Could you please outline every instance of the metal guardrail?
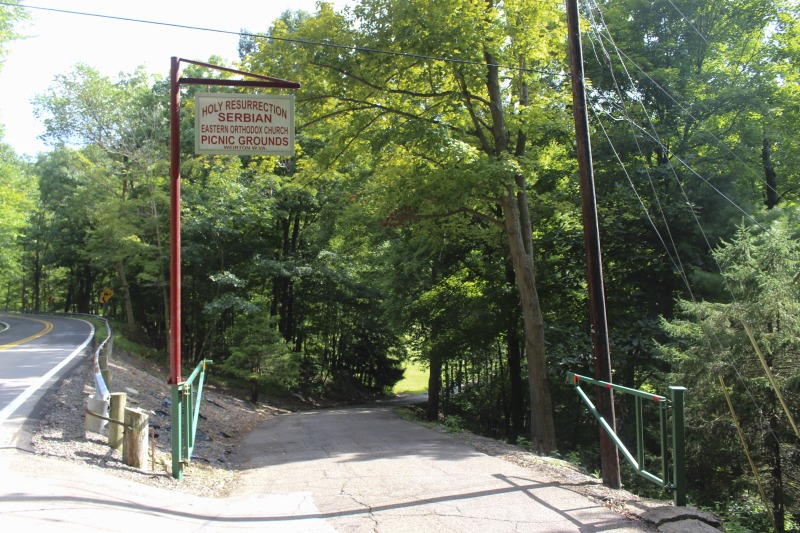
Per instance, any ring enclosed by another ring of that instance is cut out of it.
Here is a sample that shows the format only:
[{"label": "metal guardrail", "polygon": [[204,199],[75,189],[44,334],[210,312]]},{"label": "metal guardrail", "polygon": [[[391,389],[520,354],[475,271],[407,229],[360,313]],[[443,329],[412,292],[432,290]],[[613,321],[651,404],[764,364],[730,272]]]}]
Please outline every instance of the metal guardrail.
[{"label": "metal guardrail", "polygon": [[195,443],[203,387],[207,365],[213,364],[213,361],[204,359],[198,365],[186,381],[172,385],[172,407],[171,411],[172,427],[172,477],[179,480],[183,478],[183,467],[190,462]]},{"label": "metal guardrail", "polygon": [[[187,380],[177,384],[173,384],[171,393],[172,409],[171,417],[172,427],[172,476],[180,481],[183,477],[183,468],[190,460],[195,445],[206,366],[214,363],[212,360],[203,359],[197,366]],[[110,395],[101,371],[102,365],[100,358],[105,349],[105,357],[110,357],[113,349],[113,334],[108,320],[101,316],[82,313],[63,313],[29,312],[28,314],[64,316],[70,317],[77,316],[89,317],[103,321],[107,332],[106,338],[95,348],[93,355],[94,370],[97,396],[106,403]],[[86,412],[94,418],[119,423],[102,414],[90,410]]]},{"label": "metal guardrail", "polygon": [[[687,388],[676,386],[669,386],[670,398],[618,385],[571,373],[567,373],[568,382],[574,386],[579,396],[615,444],[625,459],[640,476],[668,490],[673,491],[675,506],[685,506],[687,502],[687,488],[685,460],[685,439],[684,394]],[[580,386],[581,382],[635,396],[636,428],[636,441],[635,457],[619,438]],[[659,418],[661,458],[661,478],[644,469],[644,438],[643,401],[655,402],[658,408]],[[671,478],[668,466],[668,417],[671,422],[672,449],[671,460],[672,465]]]}]

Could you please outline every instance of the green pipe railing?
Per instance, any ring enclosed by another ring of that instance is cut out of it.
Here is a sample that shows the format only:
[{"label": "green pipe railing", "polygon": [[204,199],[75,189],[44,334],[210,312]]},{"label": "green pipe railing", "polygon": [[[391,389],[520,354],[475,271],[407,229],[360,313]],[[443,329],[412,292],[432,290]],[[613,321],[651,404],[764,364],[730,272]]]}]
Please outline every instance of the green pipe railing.
[{"label": "green pipe railing", "polygon": [[178,384],[173,384],[171,393],[172,401],[172,474],[175,479],[182,480],[184,466],[190,462],[195,443],[203,387],[207,365],[213,364],[213,361],[204,359],[197,366],[187,380]]},{"label": "green pipe railing", "polygon": [[[673,493],[675,506],[685,506],[687,502],[685,455],[684,387],[670,386],[670,398],[618,385],[571,373],[567,373],[568,382],[573,384],[579,396],[615,444],[622,455],[639,475]],[[636,440],[635,457],[619,438],[580,386],[581,382],[613,390],[620,393],[635,396]],[[658,406],[660,437],[661,459],[661,478],[644,469],[644,422],[643,405],[645,401],[653,402]],[[671,422],[672,447],[671,452],[672,473],[668,467],[668,417]]]}]

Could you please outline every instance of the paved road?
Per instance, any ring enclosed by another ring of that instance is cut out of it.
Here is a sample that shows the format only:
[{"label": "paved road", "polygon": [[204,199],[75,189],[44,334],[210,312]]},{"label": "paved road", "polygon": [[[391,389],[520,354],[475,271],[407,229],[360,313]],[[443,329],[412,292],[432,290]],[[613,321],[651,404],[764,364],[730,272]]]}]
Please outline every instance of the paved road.
[{"label": "paved road", "polygon": [[[179,532],[247,530],[288,533],[375,532],[387,533],[440,532],[640,532],[644,529],[583,497],[572,484],[552,480],[546,475],[479,452],[456,437],[398,419],[389,403],[370,406],[287,414],[268,421],[247,437],[235,459],[242,467],[233,495],[225,499],[198,498],[127,481],[86,466],[32,455],[16,446],[0,445],[0,531],[162,531]],[[51,362],[50,354],[60,350],[58,339],[77,349],[81,341],[60,328],[62,319],[46,319],[54,328],[44,336],[25,341],[25,364],[41,358]],[[47,375],[31,369],[9,379],[37,383]],[[35,322],[27,337],[39,334],[47,325]],[[7,442],[8,423],[0,425],[0,441]],[[6,330],[0,340],[4,346],[15,342]],[[23,338],[22,324],[15,321],[19,337]],[[0,358],[10,353],[10,346],[0,351]],[[18,389],[25,388],[23,383],[11,383]]]},{"label": "paved road", "polygon": [[18,425],[29,415],[37,401],[50,384],[69,368],[71,363],[77,363],[77,358],[91,341],[94,329],[91,324],[82,320],[60,317],[0,314],[0,425]]},{"label": "paved road", "polygon": [[272,419],[248,437],[238,458],[246,461],[232,496],[225,499],[200,498],[130,482],[85,466],[5,449],[0,454],[0,527],[4,531],[132,531],[209,532],[243,530],[278,533],[391,532],[482,532],[642,532],[638,526],[579,495],[572,485],[555,482],[533,471],[481,453],[451,435],[439,433],[396,418],[388,405],[291,414]]},{"label": "paved road", "polygon": [[296,520],[322,520],[338,532],[550,532],[641,531],[636,524],[593,503],[575,491],[573,486],[552,481],[542,474],[481,453],[454,437],[399,419],[388,405],[297,413],[272,419],[248,436],[237,459],[243,463],[246,470],[233,495],[241,497],[256,495],[283,495],[319,511],[296,513]]}]

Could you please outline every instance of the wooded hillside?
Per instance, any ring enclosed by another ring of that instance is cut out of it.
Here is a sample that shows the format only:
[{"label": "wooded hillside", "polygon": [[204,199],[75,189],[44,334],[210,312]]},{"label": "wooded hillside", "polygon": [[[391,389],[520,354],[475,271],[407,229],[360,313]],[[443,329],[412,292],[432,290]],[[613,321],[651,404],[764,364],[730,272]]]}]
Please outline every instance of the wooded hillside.
[{"label": "wooded hillside", "polygon": [[[276,21],[244,20],[237,69],[300,82],[296,97],[296,155],[292,158],[194,155],[194,94],[208,88],[182,88],[183,357],[187,366],[207,357],[223,363],[214,369],[250,388],[252,400],[265,392],[294,391],[316,396],[361,388],[387,390],[402,377],[402,362],[411,359],[430,368],[428,418],[564,456],[594,471],[598,462],[597,425],[565,382],[565,372],[593,375],[584,252],[563,2],[547,0],[363,0],[341,13],[322,2],[316,13],[288,12]],[[611,2],[588,0],[580,5],[614,382],[663,394],[669,384],[687,386],[687,448],[690,502],[722,513],[729,531],[800,530],[800,366],[798,194],[800,190],[800,14],[796,0],[619,0]],[[120,321],[126,335],[167,355],[169,323],[169,90],[167,73],[132,72],[112,80],[88,65],[75,65],[35,99],[53,150],[25,162],[6,146],[0,153],[0,306],[14,310],[104,313]],[[761,496],[723,392],[724,380],[764,488]],[[633,436],[634,406],[618,401],[617,422],[623,439]],[[651,495],[656,489],[623,470],[625,486]],[[231,76],[190,65],[186,77]],[[9,39],[12,22],[0,17],[0,42]],[[106,305],[98,300],[104,287],[115,292]],[[655,455],[658,443],[654,433],[646,442]]]}]

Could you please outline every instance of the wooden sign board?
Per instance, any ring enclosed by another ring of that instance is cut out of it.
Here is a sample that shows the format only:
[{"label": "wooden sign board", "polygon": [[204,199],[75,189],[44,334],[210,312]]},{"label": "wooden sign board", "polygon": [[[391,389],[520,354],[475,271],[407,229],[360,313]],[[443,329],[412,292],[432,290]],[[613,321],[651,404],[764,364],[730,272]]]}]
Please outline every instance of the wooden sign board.
[{"label": "wooden sign board", "polygon": [[195,96],[195,153],[200,154],[285,156],[294,156],[294,95],[264,95],[209,93],[200,93]]}]

